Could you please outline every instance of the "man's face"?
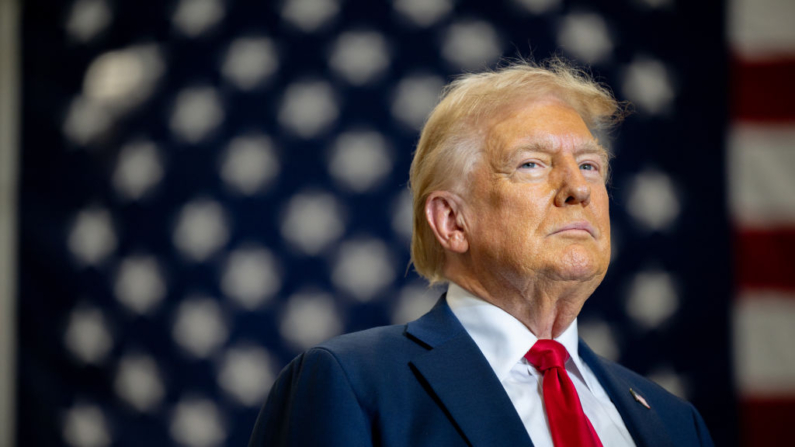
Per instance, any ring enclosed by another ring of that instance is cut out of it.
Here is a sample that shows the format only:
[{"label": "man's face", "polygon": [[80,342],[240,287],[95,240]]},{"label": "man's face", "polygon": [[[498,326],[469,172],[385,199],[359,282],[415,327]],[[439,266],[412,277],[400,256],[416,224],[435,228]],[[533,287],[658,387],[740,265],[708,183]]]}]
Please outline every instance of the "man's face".
[{"label": "man's face", "polygon": [[543,278],[560,281],[595,281],[597,285],[605,275],[610,257],[610,242],[609,201],[605,183],[607,171],[607,153],[598,145],[577,111],[552,97],[523,106],[515,107],[492,123],[488,130],[484,152],[473,170],[467,210],[471,256],[476,268],[487,269],[493,274],[518,285],[534,278]]}]

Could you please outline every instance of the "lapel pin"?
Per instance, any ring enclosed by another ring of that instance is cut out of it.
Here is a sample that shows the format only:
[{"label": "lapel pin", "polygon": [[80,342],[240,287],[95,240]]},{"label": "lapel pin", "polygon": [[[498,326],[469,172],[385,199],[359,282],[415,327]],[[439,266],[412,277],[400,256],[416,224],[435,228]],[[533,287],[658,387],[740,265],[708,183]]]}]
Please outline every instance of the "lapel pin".
[{"label": "lapel pin", "polygon": [[650,405],[649,405],[645,399],[645,398],[638,394],[631,388],[630,387],[629,391],[633,398],[647,409],[651,409]]}]

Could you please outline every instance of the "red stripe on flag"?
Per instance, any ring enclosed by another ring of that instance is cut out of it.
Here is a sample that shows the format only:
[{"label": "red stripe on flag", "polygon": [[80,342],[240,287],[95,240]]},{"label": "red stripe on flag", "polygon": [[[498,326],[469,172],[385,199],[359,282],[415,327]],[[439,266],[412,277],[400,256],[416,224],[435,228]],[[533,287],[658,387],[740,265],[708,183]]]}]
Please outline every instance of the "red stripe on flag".
[{"label": "red stripe on flag", "polygon": [[788,439],[792,438],[792,425],[795,420],[795,396],[775,398],[743,398],[741,408],[741,431],[742,445],[749,446],[773,446],[786,444]]},{"label": "red stripe on flag", "polygon": [[795,290],[795,228],[785,228],[781,229],[759,230],[740,230],[735,237],[735,266],[736,284],[742,289],[766,289]]},{"label": "red stripe on flag", "polygon": [[766,61],[745,61],[735,57],[732,64],[731,99],[732,103],[731,108],[733,120],[756,122],[790,122],[795,121],[795,88],[792,83],[795,78],[795,58],[777,59]]}]

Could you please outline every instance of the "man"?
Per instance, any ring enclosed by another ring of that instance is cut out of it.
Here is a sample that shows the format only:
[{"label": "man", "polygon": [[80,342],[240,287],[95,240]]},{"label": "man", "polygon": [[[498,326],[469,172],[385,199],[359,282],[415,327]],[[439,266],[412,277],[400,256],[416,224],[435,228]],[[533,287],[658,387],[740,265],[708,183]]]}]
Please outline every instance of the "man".
[{"label": "man", "polygon": [[414,198],[414,231],[411,257],[417,272],[432,283],[449,282],[449,288],[430,312],[408,325],[379,328],[338,337],[300,355],[280,374],[258,419],[250,446],[573,446],[712,446],[708,431],[696,409],[656,385],[618,365],[596,356],[577,336],[577,314],[606,274],[610,256],[610,229],[607,192],[608,154],[596,136],[620,118],[621,108],[606,89],[557,60],[542,67],[527,63],[512,64],[495,72],[467,75],[450,84],[424,127],[411,168],[410,180]]}]

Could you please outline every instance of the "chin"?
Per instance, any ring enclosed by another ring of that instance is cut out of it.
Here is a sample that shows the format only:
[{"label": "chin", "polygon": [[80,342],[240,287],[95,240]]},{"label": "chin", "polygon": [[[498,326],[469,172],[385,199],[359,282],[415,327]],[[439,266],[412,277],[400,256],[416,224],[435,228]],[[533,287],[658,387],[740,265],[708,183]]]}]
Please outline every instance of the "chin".
[{"label": "chin", "polygon": [[599,262],[600,256],[582,247],[571,247],[553,259],[555,272],[554,276],[565,281],[587,281],[596,278],[602,278],[606,272],[606,266]]}]

